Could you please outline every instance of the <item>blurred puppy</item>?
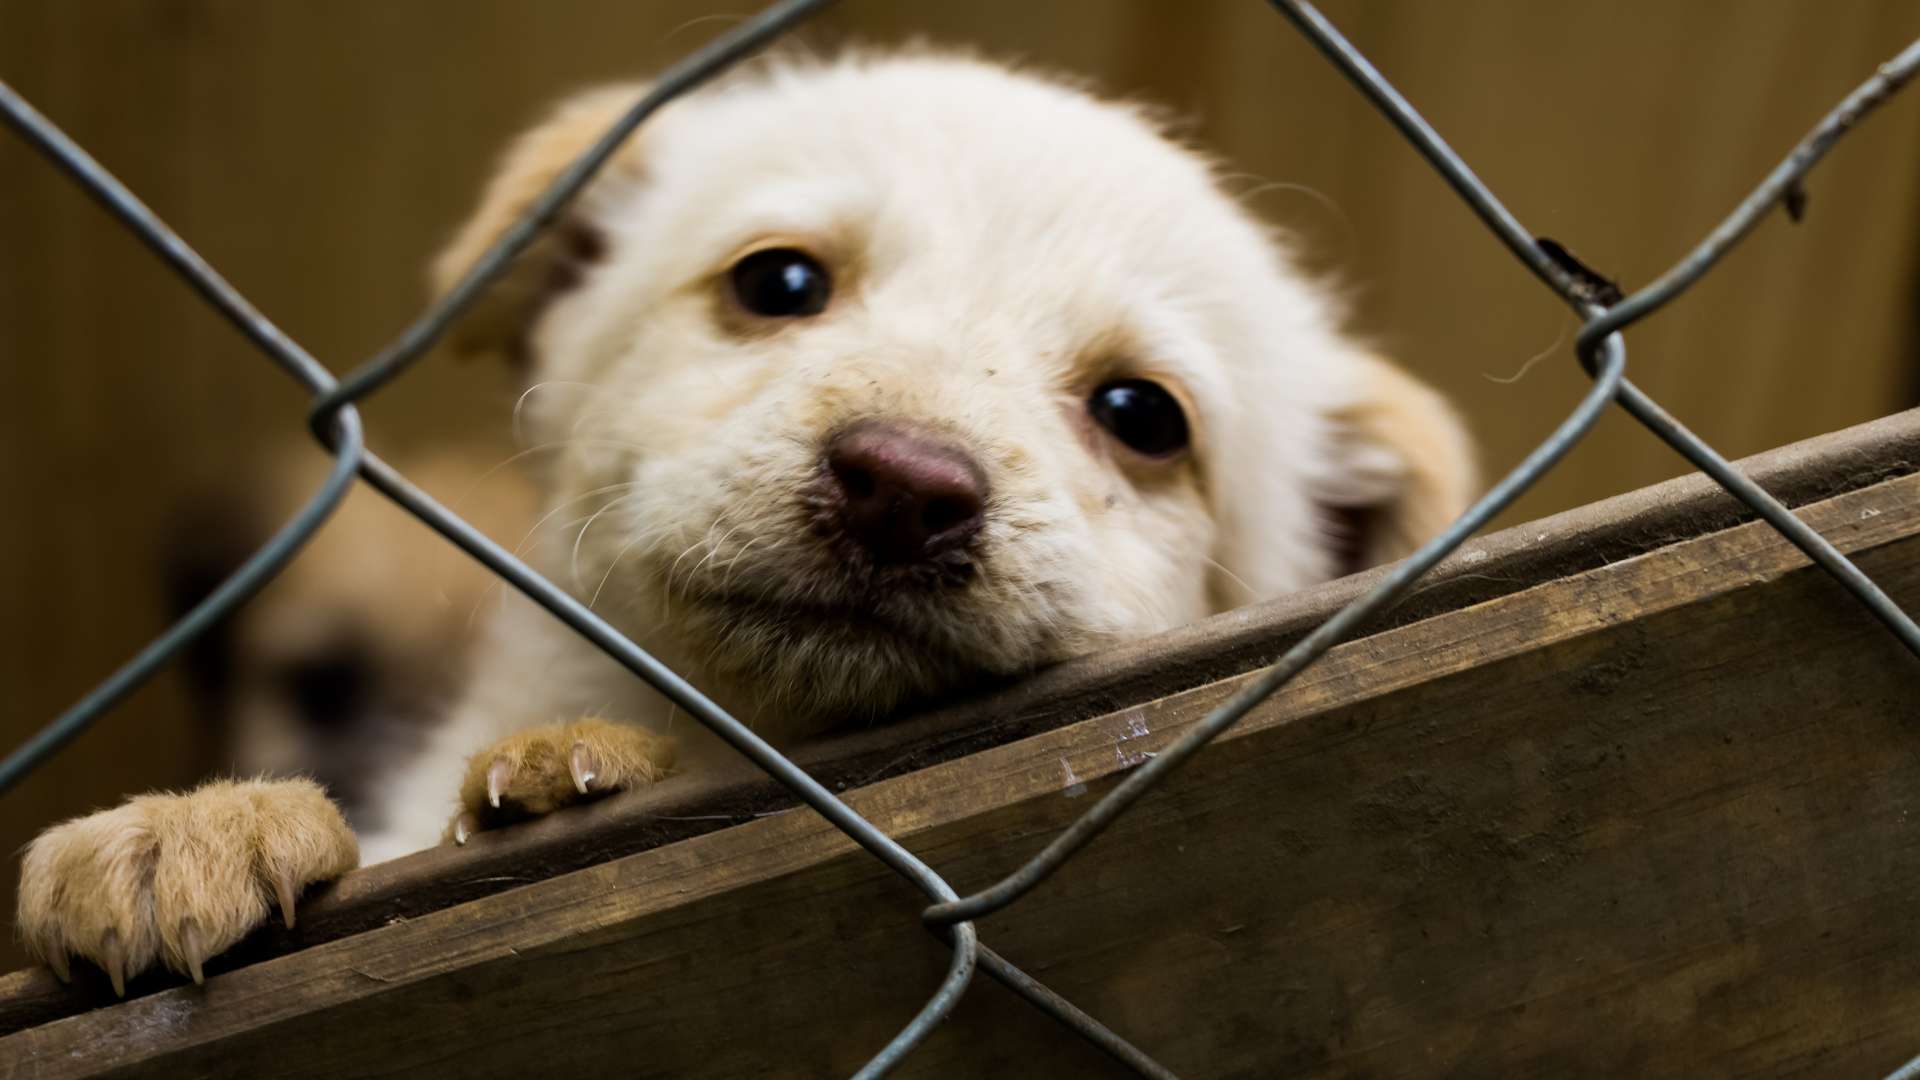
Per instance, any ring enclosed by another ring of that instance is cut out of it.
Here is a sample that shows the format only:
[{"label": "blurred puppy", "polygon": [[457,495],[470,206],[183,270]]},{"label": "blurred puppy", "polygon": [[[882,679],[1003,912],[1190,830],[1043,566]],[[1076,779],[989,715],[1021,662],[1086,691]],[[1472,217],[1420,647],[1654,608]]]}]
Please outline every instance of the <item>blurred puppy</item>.
[{"label": "blurred puppy", "polygon": [[[184,665],[195,708],[218,745],[214,768],[239,776],[308,776],[325,788],[358,833],[380,829],[378,792],[418,759],[432,727],[445,717],[467,672],[483,609],[498,583],[485,569],[375,492],[357,486],[315,538],[261,594],[191,647]],[[184,504],[163,568],[163,581],[173,615],[182,614],[226,577],[319,487],[330,461],[308,443],[266,455],[260,467],[240,477],[228,476]],[[431,454],[395,463],[414,483],[444,499],[484,532],[511,540],[520,537],[532,520],[535,496],[521,470],[495,467],[510,451],[479,444],[436,448]]]},{"label": "blurred puppy", "polygon": [[[982,62],[918,53],[769,68],[675,103],[649,122],[466,326],[465,344],[516,358],[532,380],[524,411],[547,455],[540,568],[776,743],[1327,579],[1403,553],[1464,506],[1473,480],[1467,438],[1442,402],[1341,333],[1335,303],[1287,262],[1282,246],[1217,187],[1208,162],[1164,136],[1140,111]],[[187,973],[265,918],[271,902],[351,865],[354,840],[311,788],[267,784],[152,797],[50,830],[27,853],[19,922],[30,946],[56,964],[78,954],[119,974],[158,962]],[[382,786],[368,856],[390,855],[655,778],[674,765],[717,758],[704,732],[683,720],[668,742],[666,702],[541,612],[508,601],[493,620],[469,694],[407,773]],[[435,275],[443,288],[640,93],[624,86],[578,97],[517,143]],[[213,849],[177,840],[212,832],[230,838]]]}]

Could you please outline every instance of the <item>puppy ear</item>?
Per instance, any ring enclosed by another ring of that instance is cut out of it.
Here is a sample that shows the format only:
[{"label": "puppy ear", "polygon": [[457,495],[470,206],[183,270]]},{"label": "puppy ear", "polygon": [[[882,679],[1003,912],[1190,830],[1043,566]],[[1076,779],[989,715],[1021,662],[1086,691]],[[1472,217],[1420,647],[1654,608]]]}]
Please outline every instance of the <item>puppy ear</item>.
[{"label": "puppy ear", "polygon": [[[641,132],[636,132],[566,209],[516,259],[514,264],[463,316],[451,339],[458,352],[500,354],[520,366],[526,365],[528,332],[548,303],[580,283],[585,272],[606,256],[607,233],[602,224],[607,211],[641,179]],[[477,209],[430,266],[434,296],[447,292],[568,166],[589,149],[648,89],[642,84],[630,84],[589,90],[564,101],[545,121],[515,139],[483,193]]]},{"label": "puppy ear", "polygon": [[1477,491],[1478,475],[1472,442],[1462,421],[1439,394],[1389,363],[1364,353],[1355,355],[1358,365],[1357,395],[1332,415],[1334,477],[1317,496],[1335,543],[1338,572],[1349,573],[1402,558],[1442,530],[1468,506]]}]

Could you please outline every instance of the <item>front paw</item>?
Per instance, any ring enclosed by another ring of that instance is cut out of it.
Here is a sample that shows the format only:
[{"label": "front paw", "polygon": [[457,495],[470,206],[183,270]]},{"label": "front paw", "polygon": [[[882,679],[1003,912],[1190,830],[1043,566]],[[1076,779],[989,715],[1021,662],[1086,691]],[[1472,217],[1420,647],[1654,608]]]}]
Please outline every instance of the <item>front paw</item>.
[{"label": "front paw", "polygon": [[80,957],[104,969],[119,995],[128,979],[158,964],[202,982],[202,962],[230,948],[266,919],[276,903],[289,927],[294,921],[294,898],[309,884],[340,876],[359,863],[356,840],[339,812],[316,783],[306,780],[213,782],[187,793],[141,795],[114,809],[67,821],[42,833],[24,852],[16,921],[25,947],[67,981],[70,957]]},{"label": "front paw", "polygon": [[673,741],[636,726],[591,717],[566,724],[554,724],[524,730],[504,739],[471,759],[460,793],[461,810],[447,829],[447,838],[462,845],[474,832],[544,815],[562,807],[662,779],[674,763]]}]

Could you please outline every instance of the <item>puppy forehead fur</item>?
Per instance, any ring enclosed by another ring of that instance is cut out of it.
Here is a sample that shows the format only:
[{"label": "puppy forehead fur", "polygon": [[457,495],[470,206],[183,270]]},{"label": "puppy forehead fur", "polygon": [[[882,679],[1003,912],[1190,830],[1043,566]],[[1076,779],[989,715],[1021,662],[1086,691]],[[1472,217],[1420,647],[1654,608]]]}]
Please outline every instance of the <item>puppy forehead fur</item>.
[{"label": "puppy forehead fur", "polygon": [[1068,86],[963,58],[881,54],[824,64],[782,65],[663,110],[642,133],[634,167],[604,197],[611,205],[603,220],[633,277],[696,287],[741,246],[772,236],[815,245],[839,260],[867,307],[903,320],[916,313],[939,324],[911,329],[971,348],[953,350],[984,364],[1011,351],[1031,359],[1033,375],[1059,377],[1073,365],[1106,360],[1095,349],[1127,350],[1179,377],[1208,413],[1230,408],[1233,390],[1219,363],[1261,363],[1308,409],[1340,402],[1339,365],[1323,363],[1332,330],[1327,298],[1285,267],[1267,232],[1218,192],[1204,160],[1167,140],[1135,107],[1100,101]]}]

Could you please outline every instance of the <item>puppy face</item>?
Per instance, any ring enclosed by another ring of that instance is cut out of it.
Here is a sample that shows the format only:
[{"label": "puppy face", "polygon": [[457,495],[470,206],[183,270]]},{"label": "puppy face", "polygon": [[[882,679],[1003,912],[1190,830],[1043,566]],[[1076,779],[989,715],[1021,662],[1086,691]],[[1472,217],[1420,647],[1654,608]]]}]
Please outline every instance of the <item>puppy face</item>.
[{"label": "puppy face", "polygon": [[[1266,234],[1215,188],[1207,167],[1128,109],[982,63],[918,56],[777,69],[674,104],[659,114],[472,323],[470,340],[523,353],[533,386],[523,404],[537,442],[560,448],[546,477],[555,520],[569,523],[545,561],[598,609],[720,691],[721,699],[807,720],[873,713],[985,674],[1006,674],[1335,576],[1354,554],[1385,555],[1375,536],[1340,532],[1341,522],[1391,523],[1451,513],[1469,481],[1463,438],[1442,405],[1341,338],[1323,295],[1285,264]],[[448,281],[640,92],[624,87],[581,97],[521,142],[441,267]],[[1419,467],[1382,430],[1405,425],[1441,455]]]}]

